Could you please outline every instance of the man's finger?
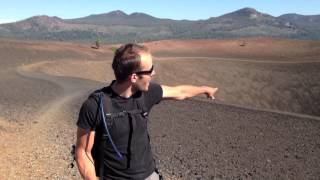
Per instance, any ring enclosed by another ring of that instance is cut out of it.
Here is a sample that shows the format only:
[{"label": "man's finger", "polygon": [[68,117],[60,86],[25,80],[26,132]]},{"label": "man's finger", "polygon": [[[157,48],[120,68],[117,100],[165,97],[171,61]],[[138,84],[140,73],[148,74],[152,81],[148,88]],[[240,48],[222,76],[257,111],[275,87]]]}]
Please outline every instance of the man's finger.
[{"label": "man's finger", "polygon": [[207,98],[211,99],[215,99],[215,97],[213,96],[208,95]]}]

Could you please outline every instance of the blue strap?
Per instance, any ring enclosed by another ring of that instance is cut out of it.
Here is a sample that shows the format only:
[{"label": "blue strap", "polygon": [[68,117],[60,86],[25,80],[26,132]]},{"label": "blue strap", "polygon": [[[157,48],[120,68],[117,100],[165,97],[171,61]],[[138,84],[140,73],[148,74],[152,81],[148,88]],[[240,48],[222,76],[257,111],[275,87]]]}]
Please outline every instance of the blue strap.
[{"label": "blue strap", "polygon": [[104,96],[102,91],[100,94],[100,106],[102,114],[102,119],[104,127],[106,131],[108,137],[114,150],[115,150],[117,154],[118,160],[122,160],[123,158],[123,156],[119,151],[115,145],[113,141],[109,132],[108,127],[106,121],[103,105],[104,105]]}]

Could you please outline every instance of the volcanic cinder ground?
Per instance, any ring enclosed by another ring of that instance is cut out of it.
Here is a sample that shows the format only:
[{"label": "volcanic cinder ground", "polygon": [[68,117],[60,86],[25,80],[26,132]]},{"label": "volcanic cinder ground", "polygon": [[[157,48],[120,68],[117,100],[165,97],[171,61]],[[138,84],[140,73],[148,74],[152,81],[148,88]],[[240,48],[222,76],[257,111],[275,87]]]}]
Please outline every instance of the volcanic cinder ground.
[{"label": "volcanic cinder ground", "polygon": [[[214,100],[209,100],[202,96],[182,101],[163,101],[152,109],[150,116],[149,129],[156,162],[166,179],[313,179],[320,180],[320,42],[261,38],[252,38],[248,39],[218,40],[169,40],[145,43],[153,53],[156,72],[155,81],[162,84],[173,85],[185,84],[214,86],[220,88]],[[119,45],[104,45],[99,49],[92,49],[90,44],[54,42],[26,41],[0,39],[0,139],[0,179],[80,179],[77,169],[70,166],[71,161],[70,148],[75,141],[76,121],[80,106],[91,91],[107,85],[113,78],[111,63],[114,49]]]}]

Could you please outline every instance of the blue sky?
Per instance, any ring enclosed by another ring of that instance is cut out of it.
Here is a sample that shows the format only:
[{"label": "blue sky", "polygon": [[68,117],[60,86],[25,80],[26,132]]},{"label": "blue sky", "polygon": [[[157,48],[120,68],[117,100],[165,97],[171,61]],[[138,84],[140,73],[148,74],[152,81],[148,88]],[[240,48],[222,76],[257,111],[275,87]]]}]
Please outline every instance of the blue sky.
[{"label": "blue sky", "polygon": [[210,17],[215,17],[246,7],[254,8],[261,12],[276,16],[287,13],[294,13],[306,15],[316,15],[320,14],[320,0],[8,0],[0,0],[0,23],[20,20],[37,15],[42,15],[57,16],[66,19],[82,17],[92,14],[97,14],[109,12],[115,10],[121,10],[129,14],[135,12],[143,12],[156,17],[174,19],[187,19],[191,20],[206,19]]}]

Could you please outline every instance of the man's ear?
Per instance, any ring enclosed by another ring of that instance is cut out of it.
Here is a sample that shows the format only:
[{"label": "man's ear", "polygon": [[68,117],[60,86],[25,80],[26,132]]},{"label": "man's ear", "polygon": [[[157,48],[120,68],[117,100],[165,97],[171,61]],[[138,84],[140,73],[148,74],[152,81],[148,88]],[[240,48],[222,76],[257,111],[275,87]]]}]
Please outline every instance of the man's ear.
[{"label": "man's ear", "polygon": [[139,77],[138,78],[137,74],[134,73],[129,76],[131,77],[129,77],[132,83],[135,83]]}]

